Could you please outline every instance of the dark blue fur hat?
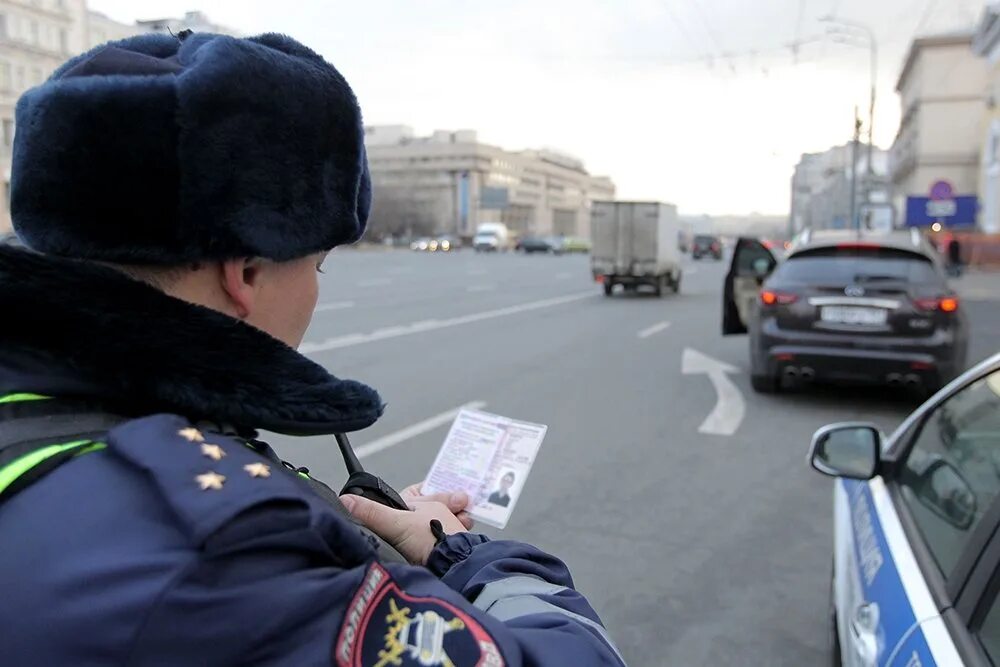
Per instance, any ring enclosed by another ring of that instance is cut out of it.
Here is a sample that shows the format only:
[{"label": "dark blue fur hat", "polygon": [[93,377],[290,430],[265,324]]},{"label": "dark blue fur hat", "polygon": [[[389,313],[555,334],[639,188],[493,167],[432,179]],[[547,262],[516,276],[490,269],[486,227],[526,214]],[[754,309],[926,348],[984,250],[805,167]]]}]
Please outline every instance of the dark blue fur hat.
[{"label": "dark blue fur hat", "polygon": [[132,264],[174,265],[191,261],[256,256],[282,261],[360,239],[369,213],[371,192],[360,109],[347,81],[320,56],[287,36],[268,34],[247,38],[183,32],[180,38],[156,33],[109,43],[68,61],[45,83],[25,93],[17,104],[11,185],[11,207],[15,230],[29,247],[48,254]]}]

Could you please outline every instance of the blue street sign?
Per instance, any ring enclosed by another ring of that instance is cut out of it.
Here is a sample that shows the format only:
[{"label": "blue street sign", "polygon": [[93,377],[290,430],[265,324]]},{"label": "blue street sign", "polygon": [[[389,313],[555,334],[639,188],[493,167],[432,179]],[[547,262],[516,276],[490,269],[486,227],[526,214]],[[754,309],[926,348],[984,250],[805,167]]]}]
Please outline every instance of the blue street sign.
[{"label": "blue street sign", "polygon": [[906,206],[905,225],[913,227],[929,226],[935,223],[940,223],[945,227],[951,227],[970,226],[975,224],[978,207],[978,199],[974,194],[943,199],[939,199],[928,197],[907,197]]}]

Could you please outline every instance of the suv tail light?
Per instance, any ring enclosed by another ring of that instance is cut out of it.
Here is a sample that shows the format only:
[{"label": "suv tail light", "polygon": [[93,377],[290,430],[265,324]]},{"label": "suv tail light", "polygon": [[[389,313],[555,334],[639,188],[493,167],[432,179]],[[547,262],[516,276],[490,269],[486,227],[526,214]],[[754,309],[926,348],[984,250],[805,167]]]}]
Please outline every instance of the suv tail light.
[{"label": "suv tail light", "polygon": [[798,300],[798,295],[791,293],[767,290],[760,291],[760,301],[763,306],[784,305],[788,305],[794,303]]},{"label": "suv tail light", "polygon": [[919,309],[925,311],[939,311],[947,313],[957,312],[959,305],[958,297],[952,296],[943,297],[919,298],[914,300],[914,305]]}]

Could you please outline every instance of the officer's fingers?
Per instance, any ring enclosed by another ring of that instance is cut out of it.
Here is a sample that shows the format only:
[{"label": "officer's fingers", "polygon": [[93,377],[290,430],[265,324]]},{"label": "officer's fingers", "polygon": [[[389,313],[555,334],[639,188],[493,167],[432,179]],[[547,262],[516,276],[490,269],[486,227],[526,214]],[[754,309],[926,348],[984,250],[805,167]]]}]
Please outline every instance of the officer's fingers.
[{"label": "officer's fingers", "polygon": [[474,520],[468,512],[463,511],[456,514],[456,518],[462,523],[466,530],[471,530],[474,525]]},{"label": "officer's fingers", "polygon": [[428,501],[441,503],[446,506],[455,514],[465,509],[470,501],[467,493],[461,491],[449,493],[440,493],[423,496],[422,495],[405,497],[405,499],[411,507],[415,501],[423,502]]},{"label": "officer's fingers", "polygon": [[393,509],[376,502],[360,496],[349,494],[341,496],[341,502],[358,522],[384,539],[391,542],[401,534],[405,527],[401,519],[405,512]]},{"label": "officer's fingers", "polygon": [[469,503],[469,496],[465,492],[460,491],[451,493],[446,503],[445,503],[449,508],[453,512],[457,514],[466,508]]},{"label": "officer's fingers", "polygon": [[421,489],[424,482],[419,482],[404,488],[399,495],[405,500],[420,497],[422,494]]}]

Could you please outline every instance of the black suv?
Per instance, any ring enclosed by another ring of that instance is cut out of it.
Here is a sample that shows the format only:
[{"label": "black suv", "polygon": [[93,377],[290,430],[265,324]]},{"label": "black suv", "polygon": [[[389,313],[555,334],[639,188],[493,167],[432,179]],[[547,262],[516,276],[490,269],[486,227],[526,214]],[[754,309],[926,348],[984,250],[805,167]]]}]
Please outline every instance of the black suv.
[{"label": "black suv", "polygon": [[693,259],[699,259],[704,256],[710,256],[717,260],[722,260],[722,243],[718,237],[709,235],[696,235],[693,240],[691,254]]},{"label": "black suv", "polygon": [[968,345],[966,317],[954,292],[950,289],[939,255],[917,230],[877,234],[848,231],[804,232],[792,245],[786,258],[777,257],[755,238],[740,238],[725,282],[723,312],[723,334],[750,333],[751,385],[759,392],[777,392],[784,379],[808,382],[815,380],[876,382],[930,392],[935,390],[964,370]]}]

